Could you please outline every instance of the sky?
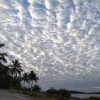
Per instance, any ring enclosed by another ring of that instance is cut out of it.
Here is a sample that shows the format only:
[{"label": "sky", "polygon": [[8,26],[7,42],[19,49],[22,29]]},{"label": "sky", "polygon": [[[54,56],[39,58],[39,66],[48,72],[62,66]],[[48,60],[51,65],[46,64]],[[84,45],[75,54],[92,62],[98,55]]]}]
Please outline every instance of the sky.
[{"label": "sky", "polygon": [[0,41],[1,41],[6,44],[5,45],[4,49],[8,54],[10,59],[17,58],[21,61],[23,68],[25,71],[34,70],[38,75],[40,79],[39,82],[40,86],[45,90],[51,87],[59,88],[74,89],[85,91],[100,91],[100,0],[0,0]]}]

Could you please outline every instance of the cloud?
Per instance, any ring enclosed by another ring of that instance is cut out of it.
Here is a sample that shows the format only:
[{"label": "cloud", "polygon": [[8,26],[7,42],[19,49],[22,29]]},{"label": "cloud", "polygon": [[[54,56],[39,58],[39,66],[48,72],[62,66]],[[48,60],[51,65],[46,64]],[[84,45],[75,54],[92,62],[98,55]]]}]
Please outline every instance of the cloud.
[{"label": "cloud", "polygon": [[[100,73],[100,67],[99,69],[100,61],[100,45],[99,47],[100,39],[99,29],[100,17],[100,12],[98,4],[94,0],[90,2],[86,0],[83,1],[79,0],[26,0],[28,4],[27,3],[27,8],[24,4],[25,0],[8,0],[10,1],[4,0],[0,0],[0,40],[2,40],[6,45],[5,49],[6,47],[7,49],[5,51],[9,52],[10,58],[16,57],[20,59],[22,63],[25,70],[28,71],[32,69],[36,71],[40,77],[40,83],[43,85],[44,78],[46,80],[46,84],[48,88],[54,84],[58,84],[58,87],[66,86],[64,85],[67,84],[67,80],[69,81],[68,86],[72,86],[74,81],[76,87],[83,82],[86,84],[88,79],[91,80],[91,78],[94,82],[93,77],[99,79]],[[90,81],[87,82],[90,83]]]},{"label": "cloud", "polygon": [[1,8],[8,9],[9,8],[9,4],[5,1],[0,0],[0,8],[3,9]]}]

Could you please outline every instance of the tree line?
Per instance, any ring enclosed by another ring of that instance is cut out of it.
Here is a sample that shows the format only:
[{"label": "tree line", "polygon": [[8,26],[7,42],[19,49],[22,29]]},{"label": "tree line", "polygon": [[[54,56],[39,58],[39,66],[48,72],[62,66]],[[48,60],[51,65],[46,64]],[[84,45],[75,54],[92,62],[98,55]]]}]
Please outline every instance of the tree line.
[{"label": "tree line", "polygon": [[56,95],[63,96],[69,98],[71,98],[71,94],[70,91],[67,90],[63,88],[59,89],[56,89],[52,87],[52,88],[49,89],[45,92],[50,95],[51,94],[52,95]]}]

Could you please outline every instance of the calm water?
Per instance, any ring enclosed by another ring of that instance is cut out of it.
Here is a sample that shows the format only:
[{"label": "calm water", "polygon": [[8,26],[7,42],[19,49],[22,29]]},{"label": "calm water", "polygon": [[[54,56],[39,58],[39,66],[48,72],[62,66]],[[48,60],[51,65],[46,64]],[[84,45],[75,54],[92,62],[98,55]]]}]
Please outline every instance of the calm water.
[{"label": "calm water", "polygon": [[72,97],[84,98],[88,98],[92,96],[95,97],[100,97],[100,94],[72,94]]}]

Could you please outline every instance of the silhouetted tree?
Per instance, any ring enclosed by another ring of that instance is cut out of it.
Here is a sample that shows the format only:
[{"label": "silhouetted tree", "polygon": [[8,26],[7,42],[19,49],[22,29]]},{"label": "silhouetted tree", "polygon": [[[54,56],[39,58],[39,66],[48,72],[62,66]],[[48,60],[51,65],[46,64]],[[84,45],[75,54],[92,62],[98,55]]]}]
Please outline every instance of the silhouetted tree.
[{"label": "silhouetted tree", "polygon": [[[6,56],[8,55],[5,53],[0,53],[0,88],[8,88],[9,86],[10,81],[9,83],[9,81],[10,77],[8,73],[9,67],[8,65],[7,67],[7,61],[5,57]],[[0,48],[4,46],[4,44],[0,44]]]},{"label": "silhouetted tree", "polygon": [[22,70],[23,71],[21,66],[21,62],[20,64],[19,62],[16,58],[16,60],[12,61],[12,65],[10,65],[10,74],[15,78],[16,78],[21,75]]},{"label": "silhouetted tree", "polygon": [[26,81],[27,83],[29,81],[29,77],[28,73],[25,72],[23,75],[22,80],[24,81],[24,85]]},{"label": "silhouetted tree", "polygon": [[22,77],[22,79],[24,83],[24,86],[26,82],[28,85],[28,89],[29,87],[29,73],[27,73],[25,72]]},{"label": "silhouetted tree", "polygon": [[22,70],[23,71],[21,66],[21,62],[20,64],[19,62],[16,58],[13,62],[12,60],[12,64],[10,65],[9,74],[12,76],[11,81],[10,87],[15,86],[17,86],[15,84],[17,83],[18,86],[18,82],[20,85],[21,78],[20,78]]},{"label": "silhouetted tree", "polygon": [[34,72],[35,71],[30,71],[29,75],[29,79],[31,84],[31,90],[32,88],[34,80],[36,83],[38,81],[38,77],[37,76]]},{"label": "silhouetted tree", "polygon": [[[5,64],[6,62],[7,64],[7,61],[5,57],[6,56],[8,55],[5,53],[0,53],[0,73],[1,73],[7,70],[7,68]],[[0,48],[4,46],[4,44],[0,44]]]}]

